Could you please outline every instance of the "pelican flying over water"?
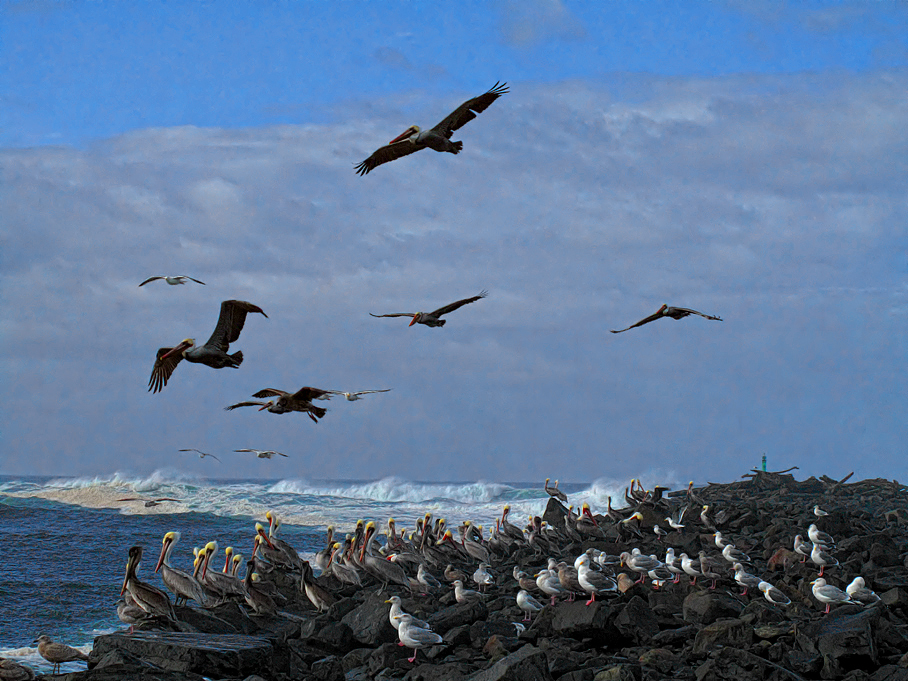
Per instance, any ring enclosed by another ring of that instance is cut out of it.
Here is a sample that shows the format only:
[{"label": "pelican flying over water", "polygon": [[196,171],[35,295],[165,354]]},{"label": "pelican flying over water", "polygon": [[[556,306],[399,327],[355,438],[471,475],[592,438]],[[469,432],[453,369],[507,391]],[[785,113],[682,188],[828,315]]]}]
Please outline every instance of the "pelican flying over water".
[{"label": "pelican flying over water", "polygon": [[355,166],[355,171],[361,175],[365,175],[378,166],[429,147],[436,151],[457,154],[462,150],[464,144],[460,141],[450,142],[453,133],[485,110],[498,98],[509,91],[506,83],[497,82],[490,90],[481,95],[466,101],[434,127],[428,130],[423,130],[417,125],[413,125],[386,145],[379,148],[367,159]]},{"label": "pelican flying over water", "polygon": [[193,363],[200,363],[216,369],[228,367],[238,368],[243,360],[243,353],[239,351],[231,355],[227,353],[230,344],[237,340],[243,328],[247,313],[254,312],[267,316],[260,307],[248,302],[236,300],[222,301],[218,321],[215,329],[208,341],[202,346],[197,346],[194,339],[188,337],[175,347],[160,348],[157,352],[156,359],[149,382],[149,391],[157,393],[164,387],[178,364],[183,359]]},{"label": "pelican flying over water", "polygon": [[312,400],[318,399],[323,400],[330,399],[330,394],[340,394],[335,391],[329,391],[305,386],[293,394],[281,390],[270,388],[264,389],[254,393],[253,397],[259,398],[274,397],[278,399],[266,402],[254,401],[244,401],[224,408],[229,411],[240,407],[253,406],[260,406],[259,411],[266,410],[273,413],[280,414],[297,411],[307,413],[312,420],[317,423],[319,418],[325,417],[326,409],[312,404]]}]

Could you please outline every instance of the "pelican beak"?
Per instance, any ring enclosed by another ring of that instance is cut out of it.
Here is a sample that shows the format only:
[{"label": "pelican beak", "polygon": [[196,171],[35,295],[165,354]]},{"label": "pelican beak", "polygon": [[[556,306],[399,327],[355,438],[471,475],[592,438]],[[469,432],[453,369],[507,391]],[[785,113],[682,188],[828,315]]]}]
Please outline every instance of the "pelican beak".
[{"label": "pelican beak", "polygon": [[418,315],[414,315],[414,316],[411,321],[408,325],[408,327],[412,326],[417,323]]},{"label": "pelican beak", "polygon": [[158,561],[155,568],[154,572],[158,572],[163,564],[167,551],[168,547],[172,541],[169,536],[164,539],[162,550]]},{"label": "pelican beak", "polygon": [[266,543],[268,544],[269,548],[274,548],[274,546],[265,532],[264,529],[260,529],[262,530],[259,530],[259,534]]},{"label": "pelican beak", "polygon": [[410,126],[401,134],[397,137],[390,141],[389,144],[393,144],[400,141],[404,140],[417,130],[416,126]]},{"label": "pelican beak", "polygon": [[258,410],[260,411],[264,410],[273,405],[273,401],[270,401],[266,403]]},{"label": "pelican beak", "polygon": [[127,585],[134,561],[131,555],[127,560],[126,571],[120,593],[121,597],[125,593]]},{"label": "pelican beak", "polygon": [[161,357],[161,360],[166,359],[174,355],[181,353],[188,348],[192,347],[192,343],[187,341],[183,341],[173,348],[167,353]]}]

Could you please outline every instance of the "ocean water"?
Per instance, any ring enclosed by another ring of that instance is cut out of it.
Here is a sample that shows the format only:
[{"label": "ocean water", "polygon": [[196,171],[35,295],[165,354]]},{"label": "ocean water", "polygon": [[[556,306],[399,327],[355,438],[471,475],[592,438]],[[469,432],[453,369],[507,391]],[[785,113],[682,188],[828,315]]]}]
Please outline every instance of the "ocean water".
[{"label": "ocean water", "polygon": [[[51,668],[38,654],[33,642],[41,633],[89,652],[95,636],[125,628],[117,618],[115,606],[124,576],[128,547],[141,544],[145,554],[139,574],[142,579],[165,588],[153,571],[165,532],[177,530],[183,535],[172,556],[175,566],[191,570],[193,548],[214,540],[248,556],[252,547],[256,520],[266,524],[265,511],[274,510],[281,519],[280,537],[293,545],[305,559],[325,547],[327,525],[333,524],[341,537],[353,529],[358,519],[374,520],[381,529],[392,516],[401,530],[411,528],[428,511],[454,525],[468,519],[490,526],[506,504],[511,504],[511,519],[516,525],[529,515],[542,513],[549,498],[540,484],[515,484],[488,482],[422,483],[390,478],[375,481],[237,480],[215,481],[188,476],[176,471],[160,471],[143,478],[122,475],[88,478],[13,478],[0,475],[0,535],[4,543],[0,565],[0,656],[13,658],[43,672]],[[608,495],[623,501],[624,482],[600,481],[584,484],[560,484],[576,506],[587,501],[594,510],[604,509]],[[128,497],[177,499],[147,509],[141,501],[118,501]],[[84,663],[68,663],[63,670],[84,670]]]}]

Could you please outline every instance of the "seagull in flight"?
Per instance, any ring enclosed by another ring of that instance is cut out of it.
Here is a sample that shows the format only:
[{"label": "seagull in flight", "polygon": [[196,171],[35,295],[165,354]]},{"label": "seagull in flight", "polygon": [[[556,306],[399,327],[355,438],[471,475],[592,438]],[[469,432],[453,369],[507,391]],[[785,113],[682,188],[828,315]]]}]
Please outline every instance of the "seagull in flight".
[{"label": "seagull in flight", "polygon": [[381,393],[390,391],[392,389],[382,389],[378,390],[368,390],[353,392],[330,391],[334,394],[343,395],[347,401],[355,401],[360,400],[362,395],[376,393]]},{"label": "seagull in flight", "polygon": [[179,449],[180,452],[196,452],[199,454],[199,458],[202,459],[206,457],[210,457],[220,462],[219,458],[212,454],[207,453],[197,449],[192,448],[188,449]]},{"label": "seagull in flight", "polygon": [[159,505],[163,502],[176,502],[180,500],[173,498],[167,498],[147,499],[135,497],[131,497],[127,498],[122,498],[117,500],[118,502],[139,501],[143,501],[146,508],[154,507]]},{"label": "seagull in flight", "polygon": [[274,456],[277,455],[289,458],[288,455],[276,451],[270,450],[244,449],[238,449],[234,452],[246,452],[255,453],[258,458],[263,459],[270,459]]},{"label": "seagull in flight", "polygon": [[154,276],[147,279],[138,285],[141,287],[153,281],[159,280],[163,280],[170,285],[181,285],[185,284],[187,279],[188,280],[205,286],[205,283],[201,281],[185,275],[171,275],[167,276]]}]

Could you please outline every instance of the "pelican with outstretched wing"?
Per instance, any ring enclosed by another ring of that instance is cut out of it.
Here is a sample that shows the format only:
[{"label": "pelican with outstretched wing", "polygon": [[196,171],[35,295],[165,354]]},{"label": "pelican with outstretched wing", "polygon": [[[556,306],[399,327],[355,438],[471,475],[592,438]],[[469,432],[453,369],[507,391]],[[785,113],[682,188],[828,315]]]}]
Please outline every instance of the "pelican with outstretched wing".
[{"label": "pelican with outstretched wing", "polygon": [[160,348],[157,352],[156,359],[149,382],[149,391],[157,393],[165,386],[179,362],[184,359],[193,363],[199,363],[218,369],[227,367],[238,368],[244,359],[241,350],[231,355],[227,353],[230,344],[237,340],[242,330],[248,313],[258,313],[267,316],[260,307],[248,302],[236,300],[222,301],[219,318],[215,330],[204,345],[197,346],[192,338],[185,339],[175,347]]},{"label": "pelican with outstretched wing", "polygon": [[618,330],[611,330],[612,333],[620,333],[646,324],[664,317],[669,317],[673,319],[678,320],[691,315],[697,315],[709,320],[723,321],[720,317],[709,315],[690,309],[675,307],[670,307],[663,303],[657,312],[639,321],[624,329]]},{"label": "pelican with outstretched wing", "polygon": [[245,401],[225,407],[228,411],[238,408],[249,406],[259,406],[259,411],[266,410],[272,413],[281,414],[292,412],[306,412],[315,423],[326,414],[326,409],[312,404],[312,400],[318,399],[325,400],[330,399],[331,394],[341,394],[336,391],[324,390],[305,386],[293,394],[288,392],[271,388],[260,390],[252,396],[258,398],[273,397],[277,399],[265,402],[261,401]]},{"label": "pelican with outstretched wing", "polygon": [[453,133],[485,110],[502,95],[509,91],[506,83],[497,82],[490,90],[479,96],[466,101],[433,128],[424,131],[417,125],[411,126],[400,135],[384,146],[375,151],[370,157],[355,166],[355,171],[361,175],[365,175],[378,166],[429,147],[438,152],[460,153],[464,144],[460,141],[450,142]]},{"label": "pelican with outstretched wing", "polygon": [[410,317],[413,319],[408,326],[416,324],[424,324],[430,327],[439,327],[444,326],[446,320],[440,319],[440,317],[463,306],[477,301],[487,296],[489,291],[483,290],[479,295],[454,302],[444,306],[430,313],[421,312],[413,313],[396,313],[377,315],[370,313],[371,316],[379,318],[384,317]]}]

